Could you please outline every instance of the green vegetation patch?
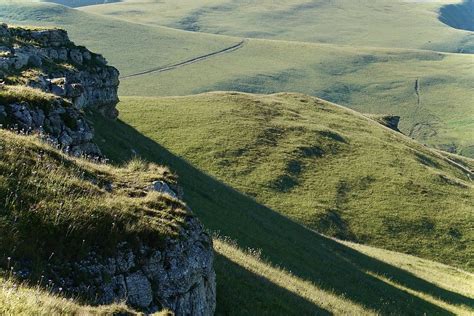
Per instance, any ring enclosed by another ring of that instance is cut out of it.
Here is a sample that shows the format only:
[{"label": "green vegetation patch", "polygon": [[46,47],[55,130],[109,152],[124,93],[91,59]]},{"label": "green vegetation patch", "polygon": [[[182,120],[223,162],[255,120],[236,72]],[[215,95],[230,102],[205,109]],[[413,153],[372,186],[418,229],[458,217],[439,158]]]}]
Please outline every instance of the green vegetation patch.
[{"label": "green vegetation patch", "polygon": [[99,254],[113,254],[116,244],[126,241],[132,244],[143,243],[160,248],[166,237],[178,238],[187,217],[191,215],[187,207],[180,201],[157,192],[149,192],[149,186],[156,180],[164,180],[171,184],[175,183],[176,179],[167,169],[135,159],[123,168],[115,168],[105,164],[97,164],[83,160],[71,158],[32,137],[18,136],[3,129],[0,133],[0,232],[0,248],[2,268],[7,264],[7,257],[12,258],[12,264],[18,258],[32,261],[39,270],[45,262],[59,262],[77,259],[93,250]]},{"label": "green vegetation patch", "polygon": [[0,278],[0,314],[5,315],[27,315],[29,316],[40,315],[115,315],[138,316],[142,314],[136,312],[122,304],[115,304],[107,306],[96,307],[81,305],[74,301],[50,293],[38,287],[34,288],[8,280]]}]

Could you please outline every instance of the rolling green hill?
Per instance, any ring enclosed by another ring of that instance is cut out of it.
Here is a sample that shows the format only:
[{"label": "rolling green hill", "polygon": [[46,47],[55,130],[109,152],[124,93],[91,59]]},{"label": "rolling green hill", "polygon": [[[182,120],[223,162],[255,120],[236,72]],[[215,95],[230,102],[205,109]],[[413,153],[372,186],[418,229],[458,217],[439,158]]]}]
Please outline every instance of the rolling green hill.
[{"label": "rolling green hill", "polygon": [[[184,211],[156,221],[150,216],[144,216],[149,201],[135,192],[156,177],[175,182],[177,172],[187,203],[214,236],[218,315],[275,315],[388,314],[470,315],[474,312],[473,239],[474,189],[471,159],[430,149],[360,113],[311,97],[294,93],[271,93],[287,90],[321,96],[365,112],[402,114],[402,130],[427,143],[464,154],[474,156],[472,110],[473,55],[435,52],[470,49],[469,33],[455,30],[435,21],[438,4],[422,4],[382,1],[370,5],[371,15],[349,2],[261,1],[252,6],[235,1],[209,0],[204,8],[198,1],[160,1],[167,9],[157,13],[155,2],[131,1],[115,6],[117,13],[101,12],[102,6],[86,8],[112,17],[69,9],[62,6],[21,1],[0,3],[0,20],[15,23],[66,27],[76,40],[101,53],[122,71],[122,97],[120,121],[110,121],[92,112],[87,113],[96,130],[95,140],[112,164],[100,164],[69,157],[33,138],[0,131],[0,228],[9,233],[0,235],[0,268],[9,264],[8,253],[29,254],[41,267],[48,251],[55,250],[54,260],[76,256],[81,239],[99,243],[106,252],[109,243],[142,235],[159,242],[164,235],[175,234]],[[91,307],[17,282],[7,273],[0,278],[0,314],[42,314],[63,313],[96,314],[126,311],[122,306]],[[306,41],[322,41],[325,35],[338,40],[329,44],[232,37],[171,29],[149,19],[155,13],[155,20],[166,16],[168,26],[226,34],[232,28],[240,36],[290,39],[305,28],[316,30],[325,22],[327,35],[315,32]],[[404,26],[432,25],[400,38],[396,32],[408,33],[403,27],[392,33],[394,15],[400,18]],[[155,97],[165,95],[198,93],[217,89],[269,93],[265,95],[225,92],[179,97]],[[364,43],[364,16],[383,34]],[[110,224],[114,214],[123,230],[106,239],[97,239]],[[346,17],[339,28],[329,19],[308,23],[319,11],[327,17]],[[248,34],[246,28],[254,27],[259,15],[263,32],[271,29],[274,34]],[[112,180],[124,186],[111,193],[100,186]],[[398,43],[404,48],[370,48]],[[131,12],[137,3],[149,12]],[[366,47],[350,47],[351,40],[362,42]],[[360,32],[344,29],[347,25],[356,25]],[[436,33],[437,42],[423,42]],[[72,235],[60,233],[72,226]],[[170,168],[145,163],[138,158]]]},{"label": "rolling green hill", "polygon": [[[218,298],[217,314],[274,314],[289,315],[337,313],[355,313],[362,308],[365,314],[375,313],[384,314],[470,314],[474,305],[472,290],[472,274],[413,257],[352,244],[344,244],[318,234],[290,220],[230,187],[232,180],[225,184],[218,180],[226,178],[212,172],[187,154],[176,155],[190,144],[186,139],[193,141],[205,137],[225,148],[233,141],[241,145],[246,139],[227,139],[217,133],[208,134],[204,124],[194,125],[204,116],[222,121],[222,126],[228,124],[233,133],[239,136],[252,129],[236,126],[222,114],[231,107],[222,96],[217,95],[222,112],[212,105],[206,109],[202,106],[205,99],[213,96],[206,95],[187,99],[204,113],[187,119],[197,113],[189,103],[181,102],[190,111],[178,119],[162,110],[162,121],[155,116],[157,107],[175,99],[156,100],[139,98],[126,100],[120,107],[122,120],[115,123],[105,122],[100,117],[93,117],[101,149],[115,162],[125,161],[136,155],[169,167],[178,174],[185,191],[185,199],[206,227],[222,236],[215,239]],[[412,200],[421,195],[425,185],[440,189],[434,193],[445,196],[448,191],[466,200],[461,194],[472,195],[472,187],[461,189],[437,183],[437,173],[469,186],[462,172],[429,150],[385,129],[374,122],[337,107],[327,113],[327,118],[341,115],[342,121],[355,120],[352,129],[375,131],[372,137],[368,131],[358,134],[368,136],[367,142],[373,142],[373,150],[379,145],[415,152],[404,158],[402,154],[391,158],[405,161],[408,166],[426,175],[419,180],[411,178],[412,186],[422,186],[414,191]],[[406,225],[423,226],[424,221],[415,214],[408,214],[407,221],[397,220],[406,213],[400,210],[397,218],[388,211],[384,214],[397,222],[392,232],[406,241],[411,239]],[[465,241],[466,249],[451,252],[465,268],[472,249],[467,232]],[[441,212],[433,214],[427,211],[419,214],[436,222],[433,232],[443,232],[443,226],[458,220],[450,218],[445,224],[437,221]],[[416,160],[416,152],[441,165],[436,171]],[[203,157],[209,157],[220,149],[210,146],[187,151],[210,151]],[[419,251],[427,245],[422,232],[413,251]],[[432,248],[443,247],[444,251],[451,251],[445,242],[450,236],[437,242]],[[234,115],[244,124],[252,122],[251,118],[240,118],[236,107]],[[348,164],[346,170],[355,174],[359,166]],[[469,216],[472,205],[468,207],[456,217]],[[359,229],[373,232],[367,223],[361,223]],[[345,133],[340,135],[350,142],[354,139]],[[139,119],[136,111],[148,108]],[[362,164],[364,158],[371,161],[370,156],[355,158]],[[165,133],[160,124],[166,125],[170,134]],[[316,139],[332,141],[317,134]],[[289,108],[288,115],[298,115]],[[242,107],[252,106],[243,100]],[[167,148],[170,142],[178,146]],[[396,167],[389,167],[394,172],[398,171]],[[265,97],[258,97],[263,104]],[[398,193],[390,201],[396,201]],[[246,110],[249,117],[254,113]],[[276,172],[281,170],[278,162]],[[371,218],[370,224],[378,222]],[[196,146],[204,143],[197,141]],[[259,123],[265,125],[265,119]],[[217,126],[211,123],[211,129]],[[196,163],[197,168],[189,163]]]},{"label": "rolling green hill", "polygon": [[[251,1],[229,0],[194,1],[190,0],[166,0],[162,1],[150,0],[140,1],[126,0],[121,2],[83,8],[84,11],[103,14],[131,21],[155,25],[161,25],[198,32],[245,37],[339,44],[344,45],[426,49],[451,52],[474,52],[474,38],[471,33],[453,29],[438,20],[438,11],[443,5],[458,2],[450,0],[441,1],[365,0],[360,1],[346,0],[277,0]],[[448,14],[454,19],[458,19],[458,12]],[[458,10],[466,10],[463,6]]]},{"label": "rolling green hill", "polygon": [[[400,127],[403,132],[426,144],[467,156],[474,156],[474,133],[472,100],[474,100],[474,66],[472,54],[450,54],[419,50],[353,47],[336,45],[253,39],[243,41],[238,38],[175,30],[169,28],[132,23],[54,5],[19,2],[0,5],[0,19],[14,23],[58,25],[69,30],[73,38],[104,54],[122,73],[120,94],[142,96],[185,95],[217,90],[234,90],[253,93],[298,92],[320,97],[355,109],[362,112],[396,114],[402,117]],[[240,47],[215,55],[208,55],[232,47],[240,43]],[[126,3],[131,9],[145,4]],[[169,67],[184,62],[180,67]]]},{"label": "rolling green hill", "polygon": [[474,128],[472,100],[474,100],[474,55],[446,54],[424,51],[357,49],[327,45],[259,40],[248,40],[241,49],[190,65],[162,73],[154,73],[121,80],[121,94],[138,96],[175,95],[185,95],[211,91],[240,91],[254,93],[274,93],[282,91],[299,92],[319,97],[363,112],[393,114],[401,116],[400,130],[421,142],[468,156],[474,155]]},{"label": "rolling green hill", "polygon": [[351,110],[298,94],[282,94],[263,96],[234,93],[211,93],[197,96],[161,98],[124,98],[119,107],[122,119],[175,154],[188,160],[194,165],[241,192],[253,197],[259,202],[306,226],[329,235],[409,253],[472,270],[474,245],[470,224],[474,219],[474,190],[472,180],[473,174],[453,161]]},{"label": "rolling green hill", "polygon": [[[289,220],[200,171],[121,121],[114,122],[92,114],[103,149],[117,163],[128,161],[137,154],[154,162],[168,164],[180,174],[179,182],[185,188],[185,198],[208,229],[215,233],[215,267],[217,275],[217,314],[299,315],[304,314],[418,314],[467,315],[474,310],[473,275],[459,269],[407,255],[350,243],[343,243],[320,235]],[[44,251],[60,249],[55,254],[55,258],[75,257],[78,253],[77,242],[86,234],[87,242],[109,242],[114,239],[94,239],[100,229],[110,227],[112,218],[132,230],[116,237],[123,238],[135,234],[169,234],[176,223],[168,222],[126,225],[129,220],[145,223],[150,217],[134,217],[135,213],[146,207],[148,197],[136,198],[125,187],[136,188],[158,175],[174,181],[165,168],[142,169],[145,164],[134,161],[121,168],[68,157],[36,139],[0,130],[0,152],[2,156],[0,168],[0,193],[9,212],[0,212],[3,229],[17,232],[1,236],[0,247],[10,249],[7,254],[25,252],[41,257]],[[14,273],[6,273],[0,280],[0,313],[33,315],[54,313],[107,314],[120,311],[134,313],[121,306],[92,307],[81,305],[77,300],[67,300],[38,286],[19,285],[12,277]],[[125,188],[109,193],[100,188],[100,183],[112,179]],[[65,237],[61,226],[73,224],[72,232]],[[8,194],[9,190],[18,188],[18,182],[23,184],[17,195]],[[55,205],[62,205],[62,213],[50,213],[47,209],[58,209]],[[2,269],[10,263],[9,258],[1,257]],[[43,188],[40,195],[32,194],[39,185]],[[27,250],[36,245],[37,252]],[[96,178],[98,187],[89,180]],[[42,236],[33,240],[27,236]],[[33,213],[30,206],[37,207]]]}]

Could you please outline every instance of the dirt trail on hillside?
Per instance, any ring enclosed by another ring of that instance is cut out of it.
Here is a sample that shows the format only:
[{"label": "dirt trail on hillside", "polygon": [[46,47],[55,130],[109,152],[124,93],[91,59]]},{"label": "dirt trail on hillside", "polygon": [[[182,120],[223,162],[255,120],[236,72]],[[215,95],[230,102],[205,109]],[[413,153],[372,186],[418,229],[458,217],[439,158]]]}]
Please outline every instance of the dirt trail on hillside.
[{"label": "dirt trail on hillside", "polygon": [[227,53],[232,52],[241,48],[247,43],[247,39],[245,39],[236,44],[218,51],[210,53],[196,57],[174,64],[166,66],[160,67],[155,68],[140,72],[123,76],[119,79],[125,79],[129,78],[148,74],[157,72],[158,73],[169,71],[181,67],[198,62],[203,61],[216,56]]}]

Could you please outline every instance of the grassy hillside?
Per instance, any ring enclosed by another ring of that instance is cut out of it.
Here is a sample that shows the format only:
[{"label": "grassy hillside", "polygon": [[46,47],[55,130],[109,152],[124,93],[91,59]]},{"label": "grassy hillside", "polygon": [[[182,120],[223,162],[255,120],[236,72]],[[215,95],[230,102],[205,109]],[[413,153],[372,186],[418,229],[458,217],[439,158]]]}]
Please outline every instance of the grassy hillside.
[{"label": "grassy hillside", "polygon": [[[365,0],[360,1],[346,0],[285,0],[246,1],[230,0],[194,1],[190,0],[166,0],[162,1],[150,0],[140,1],[126,0],[121,2],[82,8],[88,12],[98,13],[131,21],[156,25],[163,25],[192,31],[246,37],[340,44],[345,45],[429,49],[433,50],[455,52],[474,52],[474,38],[470,33],[454,29],[438,21],[438,11],[443,4],[459,2],[450,0],[441,1]],[[450,14],[454,19],[459,16]]]},{"label": "grassy hillside", "polygon": [[[184,188],[186,202],[190,205],[207,228],[231,239],[230,245],[236,250],[229,250],[216,241],[217,256],[215,265],[218,283],[218,314],[268,314],[294,315],[338,312],[342,310],[350,314],[362,308],[364,313],[395,314],[470,314],[474,308],[474,296],[471,285],[473,275],[451,267],[432,270],[437,264],[411,257],[388,252],[386,258],[382,260],[381,252],[374,250],[374,257],[361,252],[373,248],[352,248],[307,229],[235,190],[170,152],[160,144],[165,134],[158,136],[152,133],[143,135],[123,121],[105,122],[99,117],[94,117],[96,130],[98,134],[97,141],[105,153],[115,162],[125,161],[137,154],[148,160],[167,165],[179,174],[179,182]],[[177,119],[175,127],[185,128],[188,123]],[[123,120],[133,122],[122,105]],[[256,256],[263,259],[263,264],[249,259]],[[250,249],[244,251],[252,256],[242,256],[242,249]],[[177,137],[174,144],[184,140]]]},{"label": "grassy hillside", "polygon": [[[142,315],[121,305],[104,306],[98,307],[86,306],[62,297],[49,293],[43,289],[29,287],[24,285],[19,285],[13,281],[0,278],[0,314],[5,315],[87,315]],[[164,312],[162,315],[167,316]]]},{"label": "grassy hillside", "polygon": [[[75,297],[73,301],[61,298],[56,286],[54,292],[51,285],[42,280],[45,267],[51,264],[59,266],[63,263],[77,260],[91,251],[101,255],[111,254],[118,243],[125,241],[132,242],[143,240],[158,248],[162,246],[165,237],[179,238],[185,218],[192,215],[183,203],[166,195],[144,191],[155,180],[165,180],[169,183],[176,183],[176,178],[168,169],[138,160],[132,160],[120,168],[69,157],[34,137],[21,136],[5,130],[0,131],[0,315],[49,315],[54,314],[107,315],[123,312],[137,314],[123,306],[115,305],[99,307],[92,307],[79,304],[85,298]],[[21,262],[28,262],[28,278],[35,287],[19,284],[15,277],[25,273]]]},{"label": "grassy hillside", "polygon": [[0,267],[8,269],[17,265],[17,258],[31,262],[30,278],[39,280],[45,265],[66,261],[77,260],[92,250],[99,254],[107,255],[113,251],[118,243],[125,241],[145,240],[158,248],[162,246],[165,237],[179,237],[181,227],[189,213],[186,206],[174,199],[157,193],[142,193],[154,180],[163,179],[170,183],[175,183],[174,176],[165,168],[133,161],[123,168],[116,168],[103,164],[98,164],[68,157],[38,140],[15,135],[0,129],[0,198],[2,211],[0,215]]},{"label": "grassy hillside", "polygon": [[[474,126],[470,117],[474,116],[472,101],[474,97],[474,55],[464,54],[443,54],[429,51],[352,47],[346,46],[251,39],[245,42],[241,48],[163,72],[154,72],[121,80],[121,95],[151,96],[184,95],[217,90],[234,90],[253,93],[298,92],[320,97],[355,109],[362,112],[396,114],[402,117],[401,130],[424,143],[467,156],[474,157]],[[121,71],[122,77],[165,67],[230,47],[240,42],[242,38],[236,38],[175,30],[127,22],[53,5],[23,4],[0,4],[0,20],[16,23],[58,25],[70,30],[73,39],[86,44],[89,48],[102,53]],[[123,3],[136,8],[136,3]],[[198,6],[197,2],[189,7]]]},{"label": "grassy hillside", "polygon": [[42,26],[54,26],[66,29],[69,33],[72,40],[85,46],[92,51],[104,54],[108,61],[119,69],[122,75],[126,75],[155,67],[175,63],[189,58],[218,50],[239,42],[239,39],[201,34],[194,34],[190,37],[189,32],[185,32],[162,27],[151,27],[88,14],[62,6],[53,4],[37,3],[26,1],[0,1],[0,21],[16,24]]},{"label": "grassy hillside", "polygon": [[211,93],[197,96],[172,98],[124,98],[119,107],[122,119],[175,154],[185,158],[202,170],[275,210],[309,227],[326,234],[414,254],[473,270],[473,231],[469,225],[474,219],[474,187],[471,179],[473,175],[437,153],[352,111],[312,98],[295,94],[284,94],[265,96],[225,93]]},{"label": "grassy hillside", "polygon": [[[182,175],[179,182],[184,185],[186,198],[207,227],[220,235],[215,237],[218,296],[217,314],[299,315],[304,314],[402,314],[413,313],[446,314],[468,314],[474,310],[473,275],[454,268],[417,258],[353,244],[344,244],[317,234],[285,218],[199,171],[123,123],[107,121],[94,115],[104,149],[117,161],[126,161],[133,156],[132,149],[152,161],[168,163]],[[174,181],[172,175],[165,169],[134,160],[122,168],[70,158],[31,137],[21,136],[0,129],[0,193],[3,209],[1,215],[2,245],[0,263],[3,271],[15,266],[15,259],[23,252],[38,259],[54,250],[54,256],[48,260],[72,258],[94,243],[107,243],[138,234],[148,234],[150,239],[173,233],[177,222],[167,221],[167,210],[155,211],[155,217],[140,215],[141,210],[151,213],[147,206],[152,200],[161,199],[163,206],[168,202],[161,196],[136,197],[135,192],[154,179],[165,177],[169,181]],[[108,314],[119,311],[135,314],[122,306],[89,307],[52,293],[47,289],[19,284],[14,279],[16,268],[0,277],[0,314],[45,315],[63,313],[87,315]],[[102,188],[109,180],[114,183],[113,194]],[[64,225],[69,226],[69,234],[64,234]],[[116,223],[117,233],[115,237],[112,221]],[[173,218],[179,219],[180,214],[173,213]],[[87,242],[76,242],[80,237]],[[109,251],[105,245],[100,251]]]},{"label": "grassy hillside", "polygon": [[355,109],[361,112],[394,114],[402,116],[401,130],[422,142],[469,156],[474,155],[474,125],[470,118],[474,116],[474,109],[471,104],[474,99],[474,55],[444,54],[422,51],[358,49],[328,45],[258,40],[248,40],[244,47],[231,53],[163,73],[153,73],[143,76],[122,80],[120,92],[124,95],[149,96],[154,95],[184,95],[219,90],[228,90],[255,93],[273,93],[282,91],[299,92],[323,98]]}]

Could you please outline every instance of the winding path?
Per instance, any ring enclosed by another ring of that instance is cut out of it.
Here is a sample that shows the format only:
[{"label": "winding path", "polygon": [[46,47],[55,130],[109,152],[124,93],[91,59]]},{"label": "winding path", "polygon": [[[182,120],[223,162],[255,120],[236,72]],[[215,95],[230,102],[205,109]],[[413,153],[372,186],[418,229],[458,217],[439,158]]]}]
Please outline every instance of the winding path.
[{"label": "winding path", "polygon": [[178,63],[166,66],[160,67],[155,68],[140,72],[123,76],[119,79],[125,79],[135,77],[152,73],[159,73],[168,71],[184,66],[205,60],[223,54],[227,53],[232,52],[241,48],[246,44],[247,40],[245,39],[236,44],[218,51],[213,52],[203,55],[186,60]]}]

